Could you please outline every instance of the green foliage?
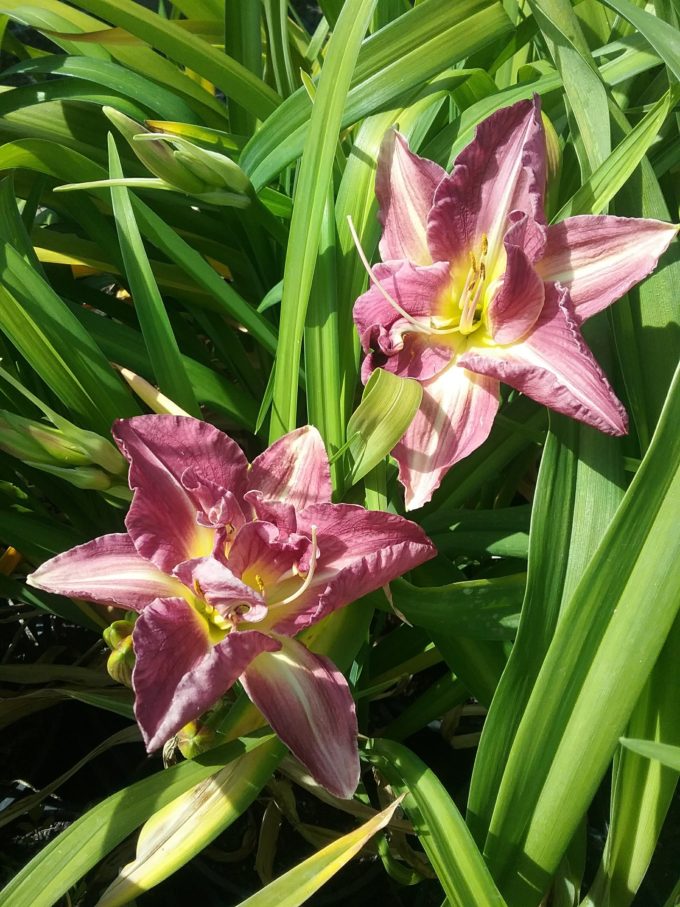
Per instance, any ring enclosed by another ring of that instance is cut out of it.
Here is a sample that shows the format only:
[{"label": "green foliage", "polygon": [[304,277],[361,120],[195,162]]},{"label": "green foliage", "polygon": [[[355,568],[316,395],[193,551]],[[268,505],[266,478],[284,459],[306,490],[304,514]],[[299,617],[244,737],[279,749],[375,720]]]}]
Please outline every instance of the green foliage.
[{"label": "green foliage", "polygon": [[[363,388],[351,306],[368,285],[347,218],[371,261],[380,235],[374,189],[376,161],[383,135],[396,123],[417,152],[448,166],[487,115],[539,93],[553,139],[549,218],[605,213],[678,221],[680,43],[676,4],[619,0],[510,0],[326,0],[315,31],[283,0],[164,0],[157,13],[131,0],[4,0],[0,36],[5,67],[0,98],[0,591],[9,600],[7,621],[57,619],[89,639],[80,657],[14,664],[11,646],[0,672],[0,726],[30,720],[65,701],[131,722],[76,765],[0,815],[0,826],[39,806],[101,750],[135,740],[131,691],[112,685],[95,634],[122,615],[27,588],[24,575],[46,558],[103,533],[122,531],[127,489],[109,438],[112,421],[145,411],[119,370],[140,376],[184,410],[231,432],[254,457],[270,439],[309,421],[319,427],[331,458],[335,499],[403,513],[403,501],[389,454],[420,404],[422,386],[378,369]],[[674,833],[663,824],[676,788],[680,748],[678,721],[680,388],[676,374],[680,317],[680,264],[672,247],[659,270],[588,327],[588,340],[631,414],[631,435],[617,440],[551,414],[515,392],[505,396],[489,440],[449,471],[430,504],[410,515],[434,538],[438,558],[305,632],[305,643],[338,663],[355,693],[365,761],[374,769],[353,801],[336,801],[289,761],[244,697],[222,702],[208,721],[220,746],[141,780],[122,767],[118,788],[60,833],[7,883],[0,900],[9,907],[57,904],[64,897],[124,905],[181,868],[228,828],[255,826],[257,798],[267,803],[255,862],[263,885],[244,904],[301,903],[359,852],[381,861],[393,885],[428,881],[450,905],[651,907],[648,867]],[[282,816],[313,848],[294,863],[277,832]],[[432,741],[435,726],[449,751],[445,761],[410,747],[411,734]],[[287,869],[272,882],[274,855],[284,855]],[[403,794],[400,810],[378,812]],[[602,854],[592,840],[607,833]]]}]

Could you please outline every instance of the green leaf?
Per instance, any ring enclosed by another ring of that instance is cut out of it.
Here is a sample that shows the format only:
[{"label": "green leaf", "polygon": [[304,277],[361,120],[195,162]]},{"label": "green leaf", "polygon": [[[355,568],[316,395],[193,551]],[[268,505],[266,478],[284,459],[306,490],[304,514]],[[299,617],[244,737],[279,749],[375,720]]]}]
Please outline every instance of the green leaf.
[{"label": "green leaf", "polygon": [[433,772],[407,748],[400,744],[387,740],[371,740],[366,749],[365,757],[380,769],[398,794],[406,794],[403,806],[442,886],[451,907],[503,907],[505,902],[497,889],[461,815],[444,787]]},{"label": "green leaf", "polygon": [[[249,429],[253,429],[257,413],[257,405],[254,398],[227,380],[223,375],[187,356],[182,356],[183,363],[199,401],[224,413],[239,424]],[[153,376],[143,338],[139,332],[127,326],[106,318],[84,307],[74,307],[75,314],[110,359],[151,380]]]},{"label": "green leaf", "polygon": [[382,369],[375,369],[365,387],[360,404],[350,418],[347,427],[347,435],[353,460],[349,484],[353,484],[361,479],[391,451],[406,431],[419,407],[422,397],[422,385],[414,380],[401,378]]},{"label": "green leaf", "polygon": [[149,890],[184,865],[238,818],[250,806],[272,774],[285,750],[279,740],[270,738],[261,746],[234,759],[218,772],[206,778],[154,813],[141,829],[135,859],[123,868],[98,901],[99,907],[119,907]]},{"label": "green leaf", "polygon": [[670,745],[654,741],[634,739],[622,737],[619,741],[621,745],[634,752],[650,760],[656,760],[667,766],[676,772],[680,772],[680,747]]},{"label": "green leaf", "polygon": [[602,2],[629,21],[645,38],[663,60],[676,78],[680,80],[680,35],[676,27],[638,7],[628,0],[602,0]]},{"label": "green leaf", "polygon": [[[511,30],[511,24],[500,3],[488,5],[486,0],[462,0],[452,5],[449,0],[426,0],[385,28],[366,39],[361,47],[346,103],[342,100],[340,125],[344,127],[395,103],[403,96],[410,101],[409,93],[419,88],[429,79]],[[281,105],[244,149],[240,163],[257,188],[263,185],[303,152],[311,125],[312,104],[305,89],[301,88]],[[314,107],[318,106],[318,95]]]},{"label": "green leaf", "polygon": [[155,13],[140,6],[131,0],[78,0],[77,6],[127,30],[174,60],[180,62],[211,81],[228,96],[260,118],[265,119],[276,107],[280,100],[275,92],[242,65],[217,49]]},{"label": "green leaf", "polygon": [[[50,55],[41,59],[24,61],[4,71],[4,77],[14,74],[33,75],[50,75],[57,74],[91,82],[106,87],[114,86],[117,92],[134,100],[145,108],[168,120],[193,120],[194,113],[190,105],[181,99],[175,94],[152,81],[113,62],[86,57]],[[41,83],[41,88],[48,83]]]},{"label": "green leaf", "polygon": [[283,907],[299,907],[328,881],[359,852],[370,839],[374,835],[388,824],[399,804],[397,800],[358,828],[340,837],[275,880],[250,897],[240,903],[238,907],[269,907],[273,904]]},{"label": "green leaf", "polygon": [[138,410],[131,397],[125,390],[101,351],[54,291],[12,247],[6,245],[0,253],[0,327],[7,337],[69,410],[75,423],[108,436],[111,424],[118,417],[134,415]]},{"label": "green leaf", "polygon": [[568,217],[585,214],[599,214],[606,210],[608,204],[632,174],[650,148],[666,120],[673,110],[680,96],[680,89],[676,84],[668,90],[637,125],[625,137],[614,150],[581,187],[563,206],[553,220],[558,222]]},{"label": "green leaf", "polygon": [[270,322],[252,307],[227,283],[217,273],[200,254],[185,241],[148,206],[139,199],[133,198],[133,205],[136,216],[144,235],[173,261],[201,287],[216,300],[217,310],[233,319],[248,330],[266,350],[273,353],[277,348],[277,340],[276,333]]},{"label": "green leaf", "polygon": [[[200,410],[182,360],[177,342],[149,263],[135,219],[128,191],[124,186],[111,187],[112,203],[123,261],[137,315],[156,380],[162,392],[193,416],[200,417]],[[121,179],[123,174],[114,138],[109,134],[110,175],[112,179]]]},{"label": "green leaf", "polygon": [[601,76],[595,65],[575,14],[569,0],[530,0],[530,6],[539,27],[547,39],[578,127],[585,153],[585,161],[581,161],[582,172],[586,177],[601,164],[610,152],[610,137],[607,98]]},{"label": "green leaf", "polygon": [[435,642],[444,635],[459,636],[482,640],[514,638],[523,597],[526,579],[524,573],[514,576],[458,582],[436,587],[416,587],[401,579],[393,582],[390,587],[396,609],[404,615],[410,623],[428,630]]},{"label": "green leaf", "polygon": [[367,28],[376,0],[347,0],[330,41],[312,112],[309,131],[298,175],[286,257],[281,305],[281,324],[274,385],[270,433],[271,441],[296,427],[298,371],[305,320],[319,246],[319,237],[345,100],[362,38]]},{"label": "green leaf", "polygon": [[209,752],[195,760],[179,764],[132,785],[110,796],[73,823],[37,854],[8,884],[0,894],[4,907],[51,907],[91,868],[150,816],[197,784],[217,773],[222,767],[270,741],[271,735],[237,740]]},{"label": "green leaf", "polygon": [[[680,581],[680,538],[673,530],[680,504],[680,439],[676,429],[680,415],[680,369],[674,380],[653,441],[616,514],[563,612],[523,715],[503,773],[485,849],[491,870],[510,904],[527,907],[539,901],[599,783],[636,702],[662,648],[678,610],[677,586]],[[587,754],[588,772],[583,772],[583,755]]]}]

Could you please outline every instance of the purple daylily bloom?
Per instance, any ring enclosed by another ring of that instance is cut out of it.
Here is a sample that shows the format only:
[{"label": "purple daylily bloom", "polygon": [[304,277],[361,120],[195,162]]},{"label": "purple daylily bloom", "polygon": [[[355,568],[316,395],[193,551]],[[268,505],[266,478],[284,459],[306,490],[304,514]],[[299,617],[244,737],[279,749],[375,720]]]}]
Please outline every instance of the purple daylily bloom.
[{"label": "purple daylily bloom", "polygon": [[581,335],[580,323],[611,304],[651,272],[676,233],[677,226],[653,220],[602,216],[574,216],[552,226],[545,223],[546,148],[539,101],[537,97],[498,111],[478,126],[474,140],[459,154],[451,173],[411,152],[405,139],[393,130],[386,136],[378,161],[376,188],[383,230],[380,245],[382,261],[370,272],[374,285],[355,302],[354,317],[366,356],[362,373],[364,382],[377,366],[421,382],[424,391],[420,409],[393,453],[400,466],[399,478],[406,490],[406,509],[414,509],[428,502],[449,468],[478,447],[488,437],[499,403],[500,380],[548,407],[616,436],[627,432],[627,415]]},{"label": "purple daylily bloom", "polygon": [[320,783],[337,796],[351,797],[359,780],[355,705],[344,677],[327,658],[311,652],[294,637],[300,631],[433,556],[436,549],[418,526],[404,518],[347,504],[332,505],[328,459],[318,430],[308,426],[284,436],[249,465],[239,445],[211,425],[188,417],[156,415],[117,421],[113,429],[114,439],[130,463],[130,484],[135,493],[126,521],[127,533],[107,535],[53,557],[27,578],[30,585],[44,590],[103,603],[111,603],[140,612],[133,631],[135,711],[148,751],[155,750],[190,721],[211,707],[237,679],[280,737]]}]

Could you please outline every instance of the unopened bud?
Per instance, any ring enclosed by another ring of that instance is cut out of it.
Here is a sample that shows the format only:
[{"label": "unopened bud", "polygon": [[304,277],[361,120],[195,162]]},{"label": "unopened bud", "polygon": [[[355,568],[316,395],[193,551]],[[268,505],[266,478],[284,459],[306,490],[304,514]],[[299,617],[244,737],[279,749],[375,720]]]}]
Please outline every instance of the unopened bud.
[{"label": "unopened bud", "polygon": [[87,467],[98,464],[117,476],[125,471],[126,461],[110,442],[93,432],[81,429],[60,417],[57,428],[5,411],[0,411],[0,448],[25,462],[42,468],[46,466],[65,467]]},{"label": "unopened bud", "polygon": [[[204,182],[176,160],[173,150],[163,140],[155,138],[153,134],[141,124],[117,110],[107,106],[101,109],[126,140],[134,153],[140,161],[153,174],[168,184],[188,194],[200,193],[204,186]],[[148,137],[148,141],[140,142],[134,141],[139,136]]]},{"label": "unopened bud", "polygon": [[78,488],[87,490],[108,491],[118,485],[110,475],[97,467],[91,466],[80,466],[71,468],[56,466],[48,463],[25,460],[26,465],[34,467],[63,479]]},{"label": "unopened bud", "polygon": [[128,385],[144,402],[154,412],[159,414],[188,415],[180,406],[145,379],[128,369],[113,363],[114,368],[119,372]]},{"label": "unopened bud", "polygon": [[180,730],[176,737],[177,746],[182,754],[186,759],[193,759],[215,746],[218,738],[216,731],[211,727],[197,720],[189,723]]},{"label": "unopened bud", "polygon": [[128,620],[121,620],[113,623],[103,631],[103,638],[112,651],[107,661],[107,669],[110,676],[116,681],[128,687],[132,686],[131,678],[135,662],[132,635],[134,624]]},{"label": "unopened bud", "polygon": [[545,133],[546,151],[546,178],[548,186],[558,181],[560,173],[562,157],[562,152],[558,135],[549,117],[542,110],[541,115]]}]

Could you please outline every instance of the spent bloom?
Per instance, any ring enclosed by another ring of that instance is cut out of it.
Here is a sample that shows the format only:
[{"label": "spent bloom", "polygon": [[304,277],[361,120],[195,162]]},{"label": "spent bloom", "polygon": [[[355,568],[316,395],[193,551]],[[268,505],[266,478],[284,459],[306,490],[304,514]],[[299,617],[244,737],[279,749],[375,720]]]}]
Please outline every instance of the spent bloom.
[{"label": "spent bloom", "polygon": [[458,155],[450,174],[433,162],[411,153],[405,138],[393,130],[386,136],[378,161],[376,188],[382,232],[380,247],[382,262],[370,270],[373,285],[355,303],[354,317],[366,356],[361,374],[365,382],[376,367],[419,381],[424,389],[421,406],[394,451],[409,510],[427,503],[450,467],[482,444],[489,434],[499,403],[499,382],[505,382],[540,403],[615,436],[627,432],[627,415],[581,335],[580,324],[612,303],[651,272],[677,231],[677,226],[653,220],[603,216],[575,216],[550,226],[545,220],[546,144],[538,97],[498,111],[478,126],[474,140]]},{"label": "spent bloom", "polygon": [[108,534],[54,557],[29,576],[28,583],[46,591],[139,611],[133,630],[135,713],[148,750],[154,750],[209,708],[238,680],[281,738],[318,781],[338,796],[351,796],[358,781],[357,725],[353,700],[344,677],[328,658],[308,650],[295,635],[337,609],[376,589],[434,555],[434,547],[419,527],[404,518],[347,504],[332,505],[328,459],[318,430],[304,427],[282,437],[249,465],[239,445],[213,426],[189,417],[158,414],[117,421],[112,429],[115,440],[130,464],[130,484],[135,493],[126,520],[127,533]]}]

